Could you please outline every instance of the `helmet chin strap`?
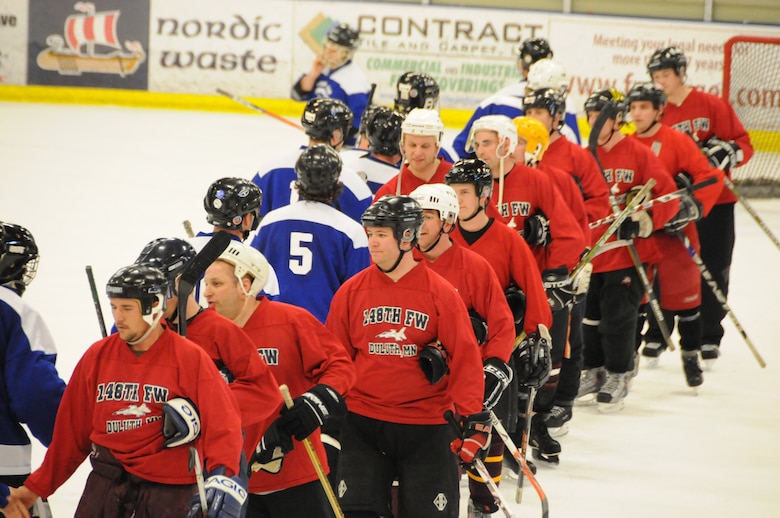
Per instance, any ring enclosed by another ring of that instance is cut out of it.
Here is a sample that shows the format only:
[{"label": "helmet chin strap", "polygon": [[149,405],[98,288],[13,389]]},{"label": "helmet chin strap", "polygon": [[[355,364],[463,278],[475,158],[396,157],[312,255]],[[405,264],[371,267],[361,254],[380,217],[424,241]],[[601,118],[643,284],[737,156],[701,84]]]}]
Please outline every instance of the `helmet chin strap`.
[{"label": "helmet chin strap", "polygon": [[431,246],[422,251],[421,247],[420,249],[419,242],[417,246],[423,253],[427,253],[434,249],[438,244],[439,243],[444,232],[444,224],[443,222],[439,230],[438,236]]},{"label": "helmet chin strap", "polygon": [[477,216],[480,212],[484,210],[481,204],[480,204],[473,214],[470,216],[466,218],[461,218],[459,219],[463,222],[467,222],[471,220]]},{"label": "helmet chin strap", "polygon": [[646,133],[650,131],[655,125],[659,123],[657,119],[655,120],[654,120],[652,124],[648,126],[645,130],[637,132],[637,135],[641,135]]},{"label": "helmet chin strap", "polygon": [[392,267],[388,269],[384,269],[382,268],[377,264],[377,268],[379,268],[383,273],[388,274],[394,271],[399,265],[404,255],[404,254],[408,252],[408,250],[406,251],[402,250],[399,241],[399,254],[398,258],[395,262]]},{"label": "helmet chin strap", "polygon": [[151,322],[147,321],[144,316],[144,320],[150,323],[149,328],[146,331],[138,340],[125,342],[130,346],[134,346],[142,342],[150,336],[150,335],[162,318],[163,314],[163,310],[158,311],[157,315],[152,318]]}]

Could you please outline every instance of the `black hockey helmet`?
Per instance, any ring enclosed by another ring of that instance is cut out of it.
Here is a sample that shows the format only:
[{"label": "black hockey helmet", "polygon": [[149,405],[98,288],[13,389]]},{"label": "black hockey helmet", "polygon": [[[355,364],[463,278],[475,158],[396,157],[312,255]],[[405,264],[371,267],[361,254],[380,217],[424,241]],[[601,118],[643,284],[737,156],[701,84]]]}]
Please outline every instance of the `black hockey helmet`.
[{"label": "black hockey helmet", "polygon": [[402,124],[405,119],[405,115],[399,112],[386,107],[379,107],[372,114],[370,118],[367,122],[366,134],[369,144],[369,151],[384,155],[392,156],[400,153],[400,145],[402,130]]},{"label": "black hockey helmet", "polygon": [[304,150],[297,160],[294,168],[297,175],[297,186],[302,195],[312,198],[330,199],[337,196],[343,185],[339,180],[342,167],[342,161],[339,154],[333,147],[323,144],[316,144]]},{"label": "black hockey helmet", "polygon": [[653,72],[665,69],[673,69],[678,76],[685,78],[688,61],[682,50],[677,47],[669,47],[656,50],[651,56],[647,65],[648,74],[652,77]]},{"label": "black hockey helmet", "polygon": [[522,63],[525,70],[527,71],[532,64],[544,58],[553,58],[553,53],[547,40],[543,38],[529,38],[522,42],[518,50],[519,55],[518,60]]},{"label": "black hockey helmet", "polygon": [[463,159],[456,162],[445,176],[445,182],[447,185],[458,184],[471,184],[475,186],[475,190],[479,198],[491,196],[493,185],[493,180],[491,171],[488,165],[480,159],[475,158],[473,159]]},{"label": "black hockey helmet", "polygon": [[614,119],[618,120],[619,115],[621,121],[626,109],[625,96],[617,89],[611,88],[597,91],[590,94],[584,105],[586,113],[595,112],[600,112],[610,107],[614,112]]},{"label": "black hockey helmet", "polygon": [[246,215],[252,213],[255,217],[251,230],[255,230],[259,222],[259,210],[262,203],[262,191],[258,186],[246,179],[234,177],[227,177],[218,180],[211,184],[204,199],[204,207],[207,213],[207,221],[216,226],[228,229],[240,229]]},{"label": "black hockey helmet", "polygon": [[[155,267],[148,264],[133,264],[128,266],[121,268],[110,277],[106,286],[106,293],[109,298],[120,298],[135,299],[140,302],[142,316],[150,325],[154,325],[155,319],[164,312],[167,292],[169,284],[162,271]],[[154,309],[154,302],[159,302],[158,306]]]},{"label": "black hockey helmet", "polygon": [[524,96],[523,101],[523,107],[525,111],[531,108],[539,108],[546,109],[553,118],[559,113],[563,116],[565,105],[565,100],[559,91],[554,88],[540,88]]},{"label": "black hockey helmet", "polygon": [[191,260],[196,256],[196,252],[192,245],[183,239],[177,238],[157,238],[149,243],[145,246],[136,260],[135,263],[139,264],[143,263],[158,268],[165,276],[169,282],[173,282]]},{"label": "black hockey helmet", "polygon": [[341,130],[342,138],[346,138],[353,122],[353,113],[345,103],[337,99],[323,98],[315,98],[307,102],[301,118],[301,123],[306,134],[311,138],[318,141],[329,143],[335,130]]},{"label": "black hockey helmet", "polygon": [[342,23],[333,26],[326,32],[326,40],[337,45],[344,47],[349,50],[356,50],[359,45],[359,34],[357,30],[353,29],[347,24]]},{"label": "black hockey helmet", "polygon": [[0,226],[0,284],[14,290],[20,297],[36,275],[39,259],[39,251],[32,234],[25,228],[19,225],[2,222]]},{"label": "black hockey helmet", "polygon": [[440,89],[438,84],[434,78],[428,74],[410,71],[405,73],[400,76],[396,84],[396,94],[394,102],[394,109],[406,113],[415,108],[438,109]]},{"label": "black hockey helmet", "polygon": [[361,218],[364,227],[388,227],[393,229],[394,237],[400,242],[410,242],[412,247],[417,243],[423,222],[423,210],[418,202],[408,196],[385,195],[366,209]]},{"label": "black hockey helmet", "polygon": [[626,97],[626,107],[630,108],[631,103],[635,101],[651,101],[655,109],[658,110],[660,106],[665,105],[667,100],[666,95],[663,90],[659,88],[652,82],[637,83],[630,89]]},{"label": "black hockey helmet", "polygon": [[381,109],[386,108],[380,105],[371,104],[364,110],[359,123],[359,129],[358,133],[365,135],[367,134],[367,125],[369,120],[373,115],[375,113]]}]

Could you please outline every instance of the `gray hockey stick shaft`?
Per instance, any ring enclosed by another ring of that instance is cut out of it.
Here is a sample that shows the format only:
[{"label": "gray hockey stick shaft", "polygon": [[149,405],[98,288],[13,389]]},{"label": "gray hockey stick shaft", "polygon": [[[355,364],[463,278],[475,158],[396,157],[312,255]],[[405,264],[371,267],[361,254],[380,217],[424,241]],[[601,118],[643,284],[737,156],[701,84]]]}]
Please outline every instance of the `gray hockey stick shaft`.
[{"label": "gray hockey stick shaft", "polygon": [[98,295],[93,272],[91,265],[87,265],[85,269],[89,284],[98,322],[101,333],[104,338],[107,336],[107,330],[100,302]]},{"label": "gray hockey stick shaft", "polygon": [[776,247],[780,250],[780,241],[769,228],[752,206],[747,200],[739,191],[732,181],[726,176],[724,180],[725,185],[729,188],[752,218],[759,226]]},{"label": "gray hockey stick shaft", "polygon": [[201,506],[201,515],[205,517],[208,512],[208,504],[205,489],[205,485],[201,461],[197,449],[194,447],[189,447],[189,469],[195,471],[197,485]]},{"label": "gray hockey stick shaft", "polygon": [[287,125],[303,131],[303,127],[279,115],[269,111],[246,100],[240,97],[218,88],[216,92],[228,98],[253,110],[273,118]]},{"label": "gray hockey stick shaft", "polygon": [[712,291],[722,308],[728,315],[735,327],[743,338],[746,344],[761,368],[765,368],[766,364],[764,360],[732,310],[728,304],[726,297],[709,271],[700,256],[692,246],[689,239],[681,232],[677,232],[677,235],[685,247],[694,262],[700,271],[703,278]]},{"label": "gray hockey stick shaft", "polygon": [[501,510],[507,518],[514,518],[515,516],[508,505],[510,505],[491,476],[486,467],[481,459],[475,457],[473,464],[474,467],[486,484]]}]

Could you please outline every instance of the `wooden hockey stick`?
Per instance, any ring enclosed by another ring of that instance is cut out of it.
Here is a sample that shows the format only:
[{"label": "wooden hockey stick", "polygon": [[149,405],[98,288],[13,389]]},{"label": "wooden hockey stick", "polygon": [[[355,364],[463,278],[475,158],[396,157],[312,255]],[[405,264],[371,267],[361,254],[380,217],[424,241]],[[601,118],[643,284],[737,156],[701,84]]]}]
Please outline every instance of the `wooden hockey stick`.
[{"label": "wooden hockey stick", "polygon": [[[549,505],[547,497],[543,489],[536,479],[525,458],[495,414],[491,409],[490,414],[493,427],[506,445],[513,457],[518,463],[520,470],[525,476],[534,488],[540,500],[542,508],[542,518],[548,518],[549,514]],[[519,504],[522,499],[522,488],[518,487],[519,500],[515,499]]]},{"label": "wooden hockey stick", "polygon": [[681,232],[676,233],[700,271],[702,276],[710,288],[723,309],[727,313],[735,327],[741,335],[756,360],[762,369],[766,367],[766,363],[749,337],[728,304],[726,297],[709,271],[700,256],[695,250],[687,237]]},{"label": "wooden hockey stick", "polygon": [[[302,441],[313,466],[316,472],[334,513],[337,518],[345,518],[341,509],[335,494],[314,448],[308,436]],[[285,405],[288,409],[293,407],[294,403],[287,385],[283,384],[279,388],[282,394]]]},{"label": "wooden hockey stick", "polygon": [[107,331],[105,322],[96,287],[93,271],[91,265],[86,265],[86,275],[87,275],[92,297],[100,330],[103,338],[107,337]]},{"label": "wooden hockey stick", "polygon": [[297,129],[303,131],[303,127],[283,117],[258,106],[240,97],[218,88],[216,92],[255,111],[271,117],[287,125]]}]

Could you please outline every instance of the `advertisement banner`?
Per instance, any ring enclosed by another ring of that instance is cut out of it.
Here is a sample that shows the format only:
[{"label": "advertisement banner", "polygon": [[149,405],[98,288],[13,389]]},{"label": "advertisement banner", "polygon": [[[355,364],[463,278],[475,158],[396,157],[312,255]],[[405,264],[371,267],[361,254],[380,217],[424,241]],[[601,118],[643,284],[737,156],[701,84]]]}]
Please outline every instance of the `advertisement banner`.
[{"label": "advertisement banner", "polygon": [[292,3],[285,1],[267,1],[259,2],[236,0],[215,2],[208,0],[168,0],[153,3],[150,20],[150,53],[149,64],[150,74],[149,89],[153,91],[213,94],[218,87],[239,95],[273,98],[288,98],[290,89],[292,33]]},{"label": "advertisement banner", "polygon": [[40,85],[79,86],[130,89],[146,89],[149,15],[149,0],[137,0],[131,4],[117,0],[102,0],[94,2],[53,2],[49,0],[29,0],[29,18],[28,83]]},{"label": "advertisement banner", "polygon": [[26,83],[28,18],[27,17],[27,0],[5,0],[0,8],[0,84],[6,84],[21,85]]}]

